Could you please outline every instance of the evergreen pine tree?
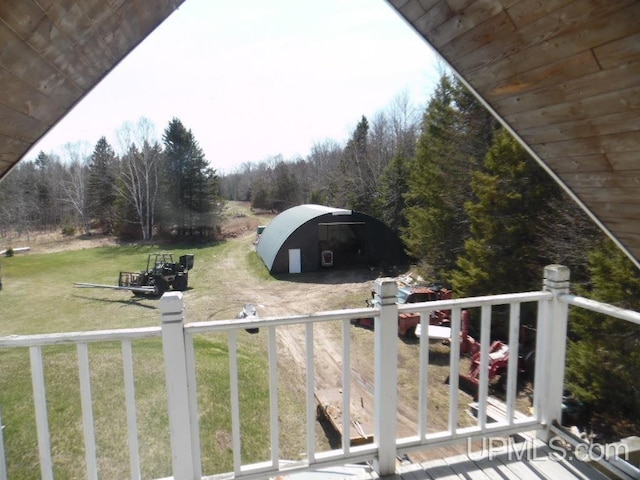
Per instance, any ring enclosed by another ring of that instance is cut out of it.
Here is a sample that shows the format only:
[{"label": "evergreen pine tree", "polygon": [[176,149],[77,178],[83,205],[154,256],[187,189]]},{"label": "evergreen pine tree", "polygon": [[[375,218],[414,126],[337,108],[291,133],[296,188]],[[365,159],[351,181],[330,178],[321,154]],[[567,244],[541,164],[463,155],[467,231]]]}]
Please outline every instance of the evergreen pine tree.
[{"label": "evergreen pine tree", "polygon": [[407,190],[408,166],[408,161],[405,157],[402,152],[398,152],[384,170],[380,179],[380,191],[378,199],[379,205],[378,209],[381,213],[381,220],[397,233],[406,226],[404,215],[405,204],[404,195]]},{"label": "evergreen pine tree", "polygon": [[103,135],[98,141],[89,159],[88,168],[89,172],[88,185],[88,201],[89,215],[100,224],[103,231],[110,232],[113,230],[114,216],[114,203],[117,197],[115,164],[116,162],[116,156],[112,148]]},{"label": "evergreen pine tree", "polygon": [[258,178],[252,186],[251,195],[251,204],[252,208],[263,209],[272,209],[272,205],[269,201],[269,194],[268,190],[267,183],[263,178]]},{"label": "evergreen pine tree", "polygon": [[473,174],[472,187],[477,200],[467,202],[466,207],[471,222],[470,227],[471,235],[464,244],[464,252],[458,259],[458,269],[453,275],[453,286],[459,296],[469,296],[524,291],[538,287],[542,270],[546,261],[538,256],[539,250],[536,245],[537,221],[547,202],[559,197],[560,191],[556,183],[528,154],[507,131],[502,130],[496,135],[493,145],[485,157],[485,171],[478,171]]},{"label": "evergreen pine tree", "polygon": [[[640,427],[640,326],[583,309],[571,309],[570,326],[570,338],[567,355],[567,385],[573,396],[589,405],[593,412],[592,426],[604,441],[611,441],[637,433]],[[640,273],[630,260],[612,241],[607,238],[598,243],[589,256],[588,268],[590,275],[590,285],[577,289],[578,293],[593,299],[636,311],[640,310]]]},{"label": "evergreen pine tree", "polygon": [[442,280],[454,266],[457,253],[461,250],[463,241],[466,237],[466,215],[463,208],[463,202],[468,198],[467,183],[467,163],[474,163],[472,158],[461,158],[456,124],[458,120],[454,102],[454,86],[448,76],[442,76],[425,112],[421,134],[418,141],[416,156],[409,166],[408,187],[405,198],[406,205],[405,214],[408,225],[402,231],[402,236],[410,255],[419,260],[426,274],[436,280]]},{"label": "evergreen pine tree", "polygon": [[197,233],[203,236],[207,231],[209,236],[220,223],[219,215],[223,207],[219,189],[218,180],[214,170],[209,165],[202,151],[191,130],[187,130],[179,119],[173,118],[164,132],[163,139],[165,146],[164,163],[162,177],[166,201],[162,204],[163,220],[176,227],[179,233],[191,236]]},{"label": "evergreen pine tree", "polygon": [[51,172],[53,165],[52,159],[44,152],[40,151],[34,162],[37,172],[37,182],[35,186],[37,190],[37,207],[40,217],[39,221],[40,227],[50,226],[54,225],[59,218],[60,212],[56,205],[56,201],[54,189],[54,184],[55,180],[52,177]]},{"label": "evergreen pine tree", "polygon": [[281,212],[298,204],[300,199],[300,186],[295,176],[291,173],[288,165],[283,161],[279,161],[274,168],[274,182],[271,187],[269,195],[271,199],[271,205],[277,212]]},{"label": "evergreen pine tree", "polygon": [[405,213],[407,225],[401,231],[409,254],[415,258],[426,275],[434,280],[449,283],[458,257],[464,250],[464,243],[470,234],[468,217],[464,204],[473,198],[473,192],[470,187],[471,176],[478,168],[491,144],[497,123],[481,104],[460,82],[448,75],[443,75],[431,98],[424,115],[415,157],[409,166],[408,187],[405,199],[406,206]]},{"label": "evergreen pine tree", "polygon": [[373,207],[375,196],[377,192],[377,173],[372,171],[369,156],[368,136],[369,132],[369,123],[366,117],[362,116],[344,150],[342,166],[343,184],[343,197],[347,207],[370,214],[374,214]]}]

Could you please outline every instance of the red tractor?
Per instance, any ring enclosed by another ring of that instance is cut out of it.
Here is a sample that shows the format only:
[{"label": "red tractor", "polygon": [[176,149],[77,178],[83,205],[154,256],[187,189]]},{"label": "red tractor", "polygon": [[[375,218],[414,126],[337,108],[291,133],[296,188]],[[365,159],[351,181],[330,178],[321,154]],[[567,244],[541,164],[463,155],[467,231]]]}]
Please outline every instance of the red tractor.
[{"label": "red tractor", "polygon": [[[497,382],[502,383],[506,381],[507,377],[507,372],[510,353],[508,344],[498,340],[491,344],[488,355],[488,379],[490,385]],[[461,388],[471,394],[477,399],[478,388],[479,384],[481,357],[481,351],[478,349],[471,357],[472,362],[467,374],[459,374],[459,383]],[[524,373],[528,370],[527,365],[526,358],[521,357],[515,360],[518,362],[518,374]]]}]

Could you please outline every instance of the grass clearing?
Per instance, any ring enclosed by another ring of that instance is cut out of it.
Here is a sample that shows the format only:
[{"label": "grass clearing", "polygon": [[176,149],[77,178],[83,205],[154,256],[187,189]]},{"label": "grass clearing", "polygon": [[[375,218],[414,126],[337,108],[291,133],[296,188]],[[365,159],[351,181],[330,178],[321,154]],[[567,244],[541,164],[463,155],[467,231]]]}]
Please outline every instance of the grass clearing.
[{"label": "grass clearing", "polygon": [[[129,246],[103,247],[42,254],[33,253],[3,259],[3,289],[0,295],[0,336],[157,326],[161,323],[157,299],[135,297],[128,291],[74,288],[73,283],[77,281],[116,285],[119,271],[139,271],[145,268],[147,254],[170,250],[176,257],[184,253],[195,253],[195,267],[190,273],[185,305],[187,321],[235,318],[247,298],[230,279],[230,271],[250,272],[260,285],[276,283],[252,249],[253,236],[247,236],[213,245],[189,247]],[[125,478],[130,476],[123,374],[122,346],[119,342],[89,344],[92,396],[99,472],[102,478]],[[43,347],[48,416],[55,475],[59,478],[82,478],[86,472],[76,348],[72,346]],[[227,339],[225,335],[198,335],[195,339],[203,471],[207,474],[232,470],[230,395]],[[0,403],[10,478],[40,479],[40,471],[28,348],[0,349]],[[159,478],[171,474],[171,454],[166,407],[165,373],[160,338],[133,342],[135,388],[142,474],[144,478]],[[238,351],[242,446],[242,462],[258,462],[270,459],[269,443],[263,440],[269,431],[268,358],[266,351],[266,330],[257,335],[239,334]],[[279,377],[279,402],[281,411],[280,446],[283,458],[299,458],[304,440],[303,429],[304,395],[297,381],[281,370]]]},{"label": "grass clearing", "polygon": [[[3,288],[0,297],[3,314],[0,320],[0,336],[155,326],[160,324],[158,300],[134,297],[130,292],[73,288],[74,281],[116,285],[119,271],[138,271],[146,268],[146,254],[163,250],[157,246],[108,247],[43,254],[31,254],[3,259]],[[60,478],[82,478],[85,474],[84,448],[76,348],[72,346],[43,347],[43,353],[51,443],[55,474]],[[96,438],[100,473],[103,478],[124,478],[129,476],[129,464],[121,344],[117,343],[90,344],[89,349]],[[134,367],[142,473],[144,478],[165,477],[172,471],[161,340],[152,339],[133,342]],[[0,349],[0,400],[10,478],[40,478],[28,349]],[[223,406],[229,397],[226,337],[196,339],[199,388],[199,403],[201,409],[205,471],[227,471],[231,466],[230,443],[230,428],[229,409]],[[241,390],[248,398],[242,398],[243,410],[263,413],[243,416],[243,438],[261,438],[256,433],[268,427],[268,410],[264,405],[266,369],[266,355],[258,340],[247,343],[239,358]],[[191,288],[185,296],[198,292],[202,303],[208,297],[204,283],[212,280],[204,267],[233,248],[228,242],[217,245],[193,248],[170,248],[174,255],[196,252],[196,264],[190,275]],[[265,445],[256,442],[246,444],[246,460],[266,460]],[[195,315],[200,302],[187,302]],[[209,426],[215,424],[218,431],[213,436],[209,435]]]},{"label": "grass clearing", "polygon": [[[139,271],[146,267],[147,254],[170,250],[176,258],[183,253],[195,253],[195,267],[189,274],[189,288],[185,293],[185,315],[188,322],[236,318],[244,303],[258,303],[261,316],[296,314],[363,306],[370,293],[376,272],[345,280],[342,272],[326,272],[326,277],[309,274],[272,278],[253,249],[254,235],[246,234],[214,245],[142,246],[108,246],[42,254],[33,253],[0,259],[3,267],[3,289],[0,294],[0,336],[156,326],[160,324],[159,300],[135,297],[130,292],[73,288],[76,281],[116,285],[119,271]],[[232,466],[228,344],[226,335],[198,334],[194,338],[195,345],[203,471],[207,475],[230,471]],[[126,478],[130,476],[124,390],[122,348],[119,342],[89,345],[91,381],[100,478]],[[48,411],[55,473],[57,478],[74,478],[86,476],[76,348],[70,345],[43,348]],[[165,370],[160,338],[136,341],[132,344],[141,466],[143,478],[161,478],[171,474],[171,453],[166,406]],[[10,478],[40,479],[28,349],[0,349],[0,402]],[[262,328],[257,335],[238,332],[238,359],[243,463],[260,462],[270,459],[267,330]],[[305,426],[305,365],[297,360],[288,346],[279,350],[278,390],[280,458],[301,459],[306,449]],[[437,345],[431,348],[429,417],[435,429],[447,419],[448,387],[444,382],[448,369],[448,349]],[[417,408],[415,379],[419,368],[418,345],[399,340],[399,399],[404,417]],[[357,378],[373,389],[373,332],[356,327],[350,329],[352,344],[352,370]],[[316,376],[327,366],[320,352],[332,342],[340,353],[341,324],[327,325],[324,337],[316,329]],[[316,423],[317,451],[330,448],[326,432]],[[470,421],[464,410],[470,398],[460,395],[460,426]],[[239,216],[237,220],[246,232],[259,220]],[[340,375],[331,374],[328,382],[340,382]],[[305,355],[303,342],[298,353]]]}]

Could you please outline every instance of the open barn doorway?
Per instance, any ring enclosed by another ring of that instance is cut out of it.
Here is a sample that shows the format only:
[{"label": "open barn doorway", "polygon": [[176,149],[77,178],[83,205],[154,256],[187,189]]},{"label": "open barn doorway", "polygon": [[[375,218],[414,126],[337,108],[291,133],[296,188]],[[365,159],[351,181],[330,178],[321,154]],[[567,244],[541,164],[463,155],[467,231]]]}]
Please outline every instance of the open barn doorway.
[{"label": "open barn doorway", "polygon": [[367,260],[367,227],[365,222],[339,222],[335,223],[318,223],[318,237],[319,251],[318,253],[321,257],[323,267],[329,267],[342,268],[366,264]]}]

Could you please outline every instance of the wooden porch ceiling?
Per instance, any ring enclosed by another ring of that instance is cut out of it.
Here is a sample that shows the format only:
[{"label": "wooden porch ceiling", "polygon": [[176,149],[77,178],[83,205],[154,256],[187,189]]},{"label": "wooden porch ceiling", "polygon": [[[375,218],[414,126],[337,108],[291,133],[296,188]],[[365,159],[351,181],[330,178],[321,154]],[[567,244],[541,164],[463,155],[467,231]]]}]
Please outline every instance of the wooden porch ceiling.
[{"label": "wooden porch ceiling", "polygon": [[[387,0],[461,77],[602,226],[640,266],[640,1],[628,0]],[[51,127],[56,123],[184,0],[154,0],[152,9],[146,0],[3,0],[0,7],[0,180]]]},{"label": "wooden porch ceiling", "polygon": [[0,8],[0,181],[29,149],[75,106],[78,101],[95,86],[132,50],[185,0],[60,0],[1,0]]},{"label": "wooden porch ceiling", "polygon": [[640,268],[640,0],[387,0],[426,41],[443,57],[462,79],[583,206],[600,226],[611,235]]}]

